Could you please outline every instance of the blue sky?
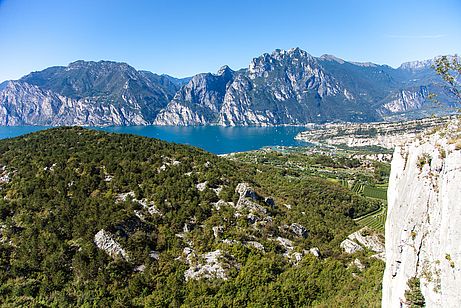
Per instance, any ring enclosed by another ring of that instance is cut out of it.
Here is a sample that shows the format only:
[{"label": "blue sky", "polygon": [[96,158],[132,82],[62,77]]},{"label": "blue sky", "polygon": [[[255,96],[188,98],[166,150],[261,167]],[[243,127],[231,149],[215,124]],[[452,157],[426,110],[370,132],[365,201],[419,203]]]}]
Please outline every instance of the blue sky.
[{"label": "blue sky", "polygon": [[201,72],[215,72],[225,63],[234,69],[247,67],[252,58],[278,48],[285,49],[299,47],[316,56],[328,53],[350,61],[369,61],[396,67],[405,61],[426,59],[442,54],[461,54],[461,0],[386,0],[325,0],[321,1],[299,0],[274,1],[270,0],[208,0],[204,1],[154,0],[149,1],[135,0],[128,1],[114,0],[0,0],[0,81],[19,78],[30,72],[57,65],[65,65],[76,60],[110,60],[127,62],[136,68],[181,77],[188,76]]}]

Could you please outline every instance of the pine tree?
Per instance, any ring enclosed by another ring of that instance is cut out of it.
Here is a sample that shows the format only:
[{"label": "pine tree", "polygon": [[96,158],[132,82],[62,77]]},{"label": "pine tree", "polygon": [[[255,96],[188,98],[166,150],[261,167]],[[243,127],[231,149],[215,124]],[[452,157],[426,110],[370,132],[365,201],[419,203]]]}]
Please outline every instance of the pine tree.
[{"label": "pine tree", "polygon": [[406,290],[404,294],[406,301],[406,303],[410,308],[423,307],[425,306],[425,299],[421,291],[420,284],[420,279],[416,277],[411,277],[407,282],[408,289]]}]

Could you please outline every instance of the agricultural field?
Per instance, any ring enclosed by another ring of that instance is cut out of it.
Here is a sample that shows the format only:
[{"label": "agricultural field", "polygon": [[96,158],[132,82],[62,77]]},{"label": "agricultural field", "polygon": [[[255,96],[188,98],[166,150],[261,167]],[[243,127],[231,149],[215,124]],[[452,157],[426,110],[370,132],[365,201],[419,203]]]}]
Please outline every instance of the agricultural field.
[{"label": "agricultural field", "polygon": [[387,200],[387,190],[382,188],[377,187],[365,186],[364,186],[362,191],[363,195],[367,197],[379,199],[383,200]]},{"label": "agricultural field", "polygon": [[326,179],[334,185],[340,185],[359,195],[375,200],[380,204],[379,208],[356,219],[356,223],[361,226],[367,226],[379,232],[384,232],[384,227],[386,216],[388,178],[390,170],[389,162],[378,160],[375,152],[361,151],[354,149],[327,149],[323,147],[274,147],[261,150],[226,155],[227,159],[249,163],[255,163],[263,168],[268,167],[284,170],[285,176],[298,178],[307,177],[318,177]]},{"label": "agricultural field", "polygon": [[387,207],[383,205],[377,212],[369,214],[355,220],[358,225],[362,226],[366,226],[380,232],[384,233],[384,228],[386,219],[387,211]]}]

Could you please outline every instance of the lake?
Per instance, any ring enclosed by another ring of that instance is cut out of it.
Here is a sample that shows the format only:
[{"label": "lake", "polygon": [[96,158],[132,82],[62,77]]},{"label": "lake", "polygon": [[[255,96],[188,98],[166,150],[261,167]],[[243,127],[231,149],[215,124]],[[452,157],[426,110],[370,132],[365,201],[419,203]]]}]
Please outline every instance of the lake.
[{"label": "lake", "polygon": [[[215,126],[193,127],[161,126],[131,126],[127,127],[90,127],[94,129],[117,133],[126,133],[149,137],[177,143],[195,146],[216,154],[221,154],[259,149],[268,146],[299,146],[308,144],[294,139],[296,134],[307,129],[306,127],[283,126],[279,127],[227,127]],[[0,139],[15,137],[28,133],[49,128],[40,126],[19,126],[17,127],[0,127]]]}]

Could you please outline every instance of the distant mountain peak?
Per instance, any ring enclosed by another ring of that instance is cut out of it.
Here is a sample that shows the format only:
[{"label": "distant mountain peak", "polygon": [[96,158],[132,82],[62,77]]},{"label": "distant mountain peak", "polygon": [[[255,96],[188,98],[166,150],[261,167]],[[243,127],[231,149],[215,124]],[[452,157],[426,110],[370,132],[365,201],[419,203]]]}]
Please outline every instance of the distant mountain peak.
[{"label": "distant mountain peak", "polygon": [[66,68],[67,71],[72,70],[79,70],[83,69],[84,70],[88,69],[93,70],[99,70],[103,69],[108,70],[112,70],[114,69],[124,71],[128,71],[132,73],[136,73],[136,69],[124,62],[108,61],[106,60],[94,61],[78,60],[69,64]]},{"label": "distant mountain peak", "polygon": [[227,65],[222,66],[217,72],[217,75],[221,76],[225,74],[233,73],[234,71]]},{"label": "distant mountain peak", "polygon": [[413,61],[402,63],[399,69],[410,70],[417,70],[427,68],[434,64],[434,60],[436,58],[431,59],[418,61]]},{"label": "distant mountain peak", "polygon": [[[443,56],[437,56],[431,59],[415,61],[406,62],[402,63],[399,69],[410,70],[418,70],[422,69],[431,68],[432,64],[433,66],[435,62],[435,60]],[[459,62],[460,60],[461,62],[461,57],[455,54],[456,55],[445,55],[450,61],[457,57]]]},{"label": "distant mountain peak", "polygon": [[287,50],[279,49],[274,50],[271,54],[265,53],[258,57],[253,59],[249,66],[248,70],[250,74],[249,77],[252,79],[262,75],[265,72],[271,71],[275,69],[280,66],[289,66],[295,63],[299,63],[310,64],[316,62],[316,58],[311,55],[298,47]]},{"label": "distant mountain peak", "polygon": [[299,48],[300,47],[294,47],[296,48],[291,48],[287,50],[280,49],[276,49],[272,52],[270,56],[274,58],[279,59],[283,57],[290,57],[307,58],[312,57],[309,53]]}]

